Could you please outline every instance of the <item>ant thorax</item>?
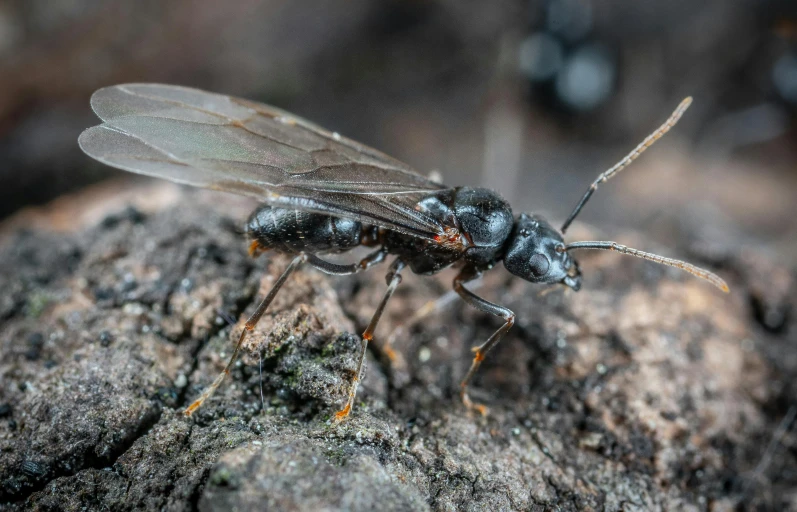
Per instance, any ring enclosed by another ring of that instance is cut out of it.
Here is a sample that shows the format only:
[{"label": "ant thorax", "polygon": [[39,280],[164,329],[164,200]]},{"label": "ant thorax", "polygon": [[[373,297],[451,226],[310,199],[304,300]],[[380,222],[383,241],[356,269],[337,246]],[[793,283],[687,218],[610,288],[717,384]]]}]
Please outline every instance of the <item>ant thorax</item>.
[{"label": "ant thorax", "polygon": [[511,208],[506,200],[493,191],[480,188],[458,187],[443,191],[419,201],[416,209],[439,221],[446,229],[441,238],[445,237],[444,244],[439,240],[428,240],[403,234],[395,231],[385,233],[384,243],[389,252],[401,256],[414,273],[426,275],[435,273],[460,260],[480,271],[489,268],[499,261],[514,223]]}]

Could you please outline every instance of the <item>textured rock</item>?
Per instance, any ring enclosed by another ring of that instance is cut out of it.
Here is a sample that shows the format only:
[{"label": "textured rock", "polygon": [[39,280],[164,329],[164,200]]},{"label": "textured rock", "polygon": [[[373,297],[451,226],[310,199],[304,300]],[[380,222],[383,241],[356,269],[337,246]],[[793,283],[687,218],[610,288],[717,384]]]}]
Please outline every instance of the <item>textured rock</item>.
[{"label": "textured rock", "polygon": [[[250,260],[237,228],[246,211],[242,201],[217,195],[178,193],[155,205],[127,209],[106,200],[94,221],[76,222],[71,231],[51,232],[22,217],[5,226],[0,251],[0,289],[0,509],[329,510],[680,510],[780,509],[794,504],[797,464],[791,451],[794,435],[777,427],[795,400],[794,273],[756,253],[691,249],[691,260],[717,267],[733,288],[730,296],[672,270],[605,253],[579,254],[586,277],[581,293],[545,293],[498,270],[485,277],[478,292],[517,311],[518,324],[485,362],[472,395],[490,406],[489,417],[470,416],[457,401],[458,383],[469,365],[470,346],[486,338],[500,323],[456,302],[395,338],[405,365],[390,370],[376,345],[369,353],[368,370],[352,417],[341,425],[328,420],[343,403],[354,370],[359,337],[385,287],[382,269],[354,278],[335,278],[304,269],[293,276],[246,344],[247,354],[211,400],[189,419],[179,413],[221,370],[246,317],[288,261],[273,254]],[[451,272],[432,279],[407,276],[389,306],[377,334],[377,342],[447,288]],[[616,238],[631,245],[660,250],[632,232]],[[590,227],[574,226],[574,238],[589,237]]]}]

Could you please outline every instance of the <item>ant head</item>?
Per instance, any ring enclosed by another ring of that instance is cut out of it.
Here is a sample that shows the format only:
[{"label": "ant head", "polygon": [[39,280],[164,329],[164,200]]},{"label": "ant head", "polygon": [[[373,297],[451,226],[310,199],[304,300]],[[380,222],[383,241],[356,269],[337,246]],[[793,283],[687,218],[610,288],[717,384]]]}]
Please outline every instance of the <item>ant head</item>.
[{"label": "ant head", "polygon": [[562,283],[577,291],[581,285],[581,276],[577,262],[569,255],[568,251],[581,249],[610,250],[683,270],[695,276],[706,280],[727,293],[729,289],[725,281],[713,273],[683,261],[645,252],[609,241],[580,241],[564,245],[563,234],[598,187],[626,167],[657,140],[673,127],[693,100],[689,97],[682,101],[666,122],[644,140],[630,153],[614,166],[600,175],[590,186],[562,226],[561,231],[557,231],[541,217],[521,214],[515,222],[513,231],[505,247],[504,262],[506,268],[513,274],[534,283]]},{"label": "ant head", "polygon": [[577,263],[567,251],[561,233],[550,225],[546,220],[541,217],[523,213],[515,221],[513,231],[508,240],[503,260],[504,265],[509,272],[530,282],[551,284],[562,283],[576,291],[581,288],[581,274]]}]

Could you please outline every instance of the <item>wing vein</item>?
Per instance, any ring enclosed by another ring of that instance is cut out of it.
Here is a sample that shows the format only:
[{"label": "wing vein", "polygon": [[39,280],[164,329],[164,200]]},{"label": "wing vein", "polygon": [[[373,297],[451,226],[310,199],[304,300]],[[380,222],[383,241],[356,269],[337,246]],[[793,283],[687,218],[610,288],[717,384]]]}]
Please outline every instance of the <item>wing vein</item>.
[{"label": "wing vein", "polygon": [[184,87],[155,84],[123,84],[99,90],[92,97],[92,107],[104,123],[83,132],[80,137],[81,148],[89,155],[109,165],[132,172],[166,179],[180,183],[255,197],[266,203],[295,209],[353,218],[362,222],[428,239],[444,232],[447,222],[415,209],[421,199],[449,188],[416,173],[411,167],[377,150],[327,130],[298,116],[264,104]]}]

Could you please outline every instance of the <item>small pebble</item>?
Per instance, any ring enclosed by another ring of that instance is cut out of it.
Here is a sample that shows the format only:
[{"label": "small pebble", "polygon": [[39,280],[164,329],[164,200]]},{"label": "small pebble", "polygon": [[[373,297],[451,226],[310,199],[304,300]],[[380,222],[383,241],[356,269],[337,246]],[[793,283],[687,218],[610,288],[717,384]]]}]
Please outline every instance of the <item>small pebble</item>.
[{"label": "small pebble", "polygon": [[426,347],[422,347],[419,351],[418,356],[419,361],[423,363],[428,362],[431,357],[431,351],[430,349]]}]

